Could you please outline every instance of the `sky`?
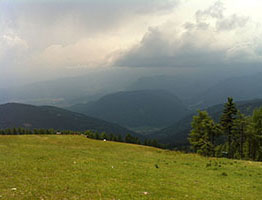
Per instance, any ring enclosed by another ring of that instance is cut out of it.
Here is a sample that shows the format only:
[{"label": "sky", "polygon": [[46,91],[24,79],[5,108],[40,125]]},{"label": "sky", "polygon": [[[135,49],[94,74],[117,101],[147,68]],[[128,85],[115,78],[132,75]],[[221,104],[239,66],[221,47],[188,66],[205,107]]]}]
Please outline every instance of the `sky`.
[{"label": "sky", "polygon": [[206,70],[238,70],[255,71],[260,70],[262,62],[262,2],[255,0],[126,0],[22,0],[0,0],[0,88],[22,84],[35,81],[52,79],[69,76],[75,76],[100,70],[105,72],[124,69],[143,71],[147,70],[165,73],[171,70],[175,71]]}]

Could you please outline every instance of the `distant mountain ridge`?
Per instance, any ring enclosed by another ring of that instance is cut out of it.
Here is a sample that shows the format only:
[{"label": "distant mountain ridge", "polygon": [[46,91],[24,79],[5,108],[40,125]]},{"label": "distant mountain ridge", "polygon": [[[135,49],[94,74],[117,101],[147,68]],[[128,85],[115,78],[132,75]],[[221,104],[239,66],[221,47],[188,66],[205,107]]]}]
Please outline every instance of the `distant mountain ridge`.
[{"label": "distant mountain ridge", "polygon": [[141,127],[145,126],[158,127],[164,127],[180,119],[185,116],[190,112],[180,99],[179,99],[173,94],[169,92],[162,90],[140,90],[136,91],[128,91],[115,93],[107,95],[92,103],[76,105],[68,109],[73,111],[82,113],[91,116],[102,119],[107,121],[114,122],[126,127]]},{"label": "distant mountain ridge", "polygon": [[[177,122],[172,125],[154,133],[155,134],[149,135],[149,137],[158,139],[161,143],[166,143],[178,146],[188,145],[188,141],[187,138],[189,133],[191,129],[191,124],[193,117],[196,113],[189,115]],[[243,114],[248,115],[252,115],[253,111],[257,108],[262,107],[262,99],[256,99],[252,100],[242,101],[236,102],[237,109],[239,109]],[[220,104],[208,108],[206,109],[209,114],[215,121],[219,121],[221,115],[223,111],[224,105],[225,104]]]},{"label": "distant mountain ridge", "polygon": [[173,74],[167,75],[152,75],[148,77],[139,75],[136,76],[128,71],[128,77],[127,72],[123,73],[114,72],[110,73],[92,73],[76,77],[68,77],[52,80],[33,83],[12,88],[0,88],[0,104],[11,102],[16,102],[37,105],[51,105],[66,108],[78,104],[85,104],[92,101],[96,101],[100,98],[108,94],[120,91],[158,90],[166,90],[181,99],[184,104],[188,105],[192,109],[204,108],[210,106],[222,103],[227,96],[232,96],[235,100],[239,101],[257,98],[262,98],[262,80],[261,82],[262,73],[258,73],[254,75],[246,74],[237,75],[236,73],[231,75],[221,74],[215,74],[210,73],[204,74],[197,74],[193,73],[186,75]]},{"label": "distant mountain ridge", "polygon": [[[85,103],[90,101],[95,100],[108,93],[118,91],[128,85],[130,81],[129,78],[122,76],[118,72],[114,71],[106,73],[96,72],[92,72],[89,74],[85,74],[85,75],[60,78],[57,79],[32,83],[15,87],[11,87],[7,89],[0,89],[0,104],[11,102],[16,102],[34,105],[50,105],[54,106],[63,107],[70,106],[79,103]],[[115,77],[119,77],[116,79]]]},{"label": "distant mountain ridge", "polygon": [[193,76],[187,75],[189,76],[169,75],[158,75],[160,76],[156,76],[142,77],[137,80],[131,85],[130,85],[128,89],[131,90],[165,90],[170,92],[174,94],[186,104],[188,104],[190,100],[191,99],[195,96],[202,93],[208,89],[208,85],[213,85],[216,81],[214,80],[218,80],[213,78],[212,79],[209,77],[205,77],[205,79],[201,78],[200,77],[195,75]]},{"label": "distant mountain ridge", "polygon": [[141,137],[134,132],[120,126],[116,124],[111,123],[98,119],[86,116],[85,115],[69,111],[55,107],[49,106],[35,106],[23,104],[11,103],[7,103],[9,104],[0,105],[0,127],[1,129],[17,127],[34,128],[42,128],[47,129],[52,128],[58,130],[71,130],[75,131],[94,130],[92,131],[111,133],[124,136],[129,133],[135,136]]},{"label": "distant mountain ridge", "polygon": [[262,73],[258,73],[258,74],[246,76],[237,77],[229,78],[225,80],[221,81],[204,92],[195,96],[191,101],[192,105],[197,103],[199,105],[198,107],[202,108],[222,103],[228,96],[232,97],[237,101],[243,101],[251,99],[255,99],[262,98],[262,80],[261,82]]}]

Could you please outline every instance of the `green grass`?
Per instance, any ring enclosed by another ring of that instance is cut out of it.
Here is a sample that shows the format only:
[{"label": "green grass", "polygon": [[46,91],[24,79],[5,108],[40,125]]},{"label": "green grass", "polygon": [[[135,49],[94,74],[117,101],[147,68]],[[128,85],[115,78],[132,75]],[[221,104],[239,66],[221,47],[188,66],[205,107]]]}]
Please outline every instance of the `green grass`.
[{"label": "green grass", "polygon": [[262,163],[210,158],[206,158],[192,154],[185,154],[153,148],[112,142],[106,142],[87,139],[82,136],[64,136],[0,136],[0,200],[30,199],[35,200],[97,199],[154,199],[158,200],[163,199],[167,200],[172,199],[176,200],[185,199],[192,200],[196,199],[203,200],[222,199],[239,200],[243,199],[250,200],[257,200],[262,198]]}]

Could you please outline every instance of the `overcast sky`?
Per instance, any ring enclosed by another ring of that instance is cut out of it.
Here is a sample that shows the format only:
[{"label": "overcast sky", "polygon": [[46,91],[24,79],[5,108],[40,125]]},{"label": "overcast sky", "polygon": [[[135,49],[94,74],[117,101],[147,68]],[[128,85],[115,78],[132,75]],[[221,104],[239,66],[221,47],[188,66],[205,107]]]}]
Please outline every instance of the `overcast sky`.
[{"label": "overcast sky", "polygon": [[262,1],[251,0],[160,0],[54,0],[0,0],[0,89],[11,83],[19,84],[23,82],[48,79],[85,73],[96,70],[118,68],[124,67],[137,70],[143,68],[153,69],[158,68],[164,71],[169,68],[180,69],[215,69],[233,67],[237,69],[241,67],[252,70],[254,68],[259,69],[262,62]]}]

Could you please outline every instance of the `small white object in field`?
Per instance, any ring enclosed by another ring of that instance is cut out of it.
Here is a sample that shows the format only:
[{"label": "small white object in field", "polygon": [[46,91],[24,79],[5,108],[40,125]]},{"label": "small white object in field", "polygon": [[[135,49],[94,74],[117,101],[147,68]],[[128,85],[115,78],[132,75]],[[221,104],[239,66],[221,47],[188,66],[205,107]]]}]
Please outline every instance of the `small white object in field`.
[{"label": "small white object in field", "polygon": [[76,164],[76,161],[72,162],[75,164]]},{"label": "small white object in field", "polygon": [[111,167],[114,168],[114,166]]},{"label": "small white object in field", "polygon": [[102,140],[105,141],[106,141],[106,139]]},{"label": "small white object in field", "polygon": [[146,195],[149,193],[147,192],[142,193],[145,195]]},{"label": "small white object in field", "polygon": [[11,188],[12,191],[16,191],[18,189],[16,188]]}]

